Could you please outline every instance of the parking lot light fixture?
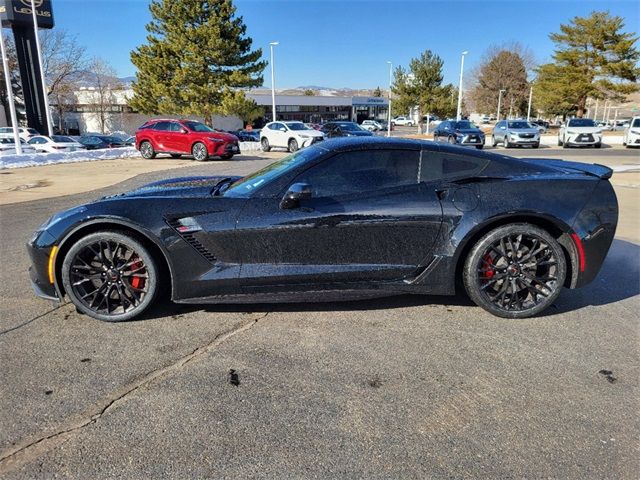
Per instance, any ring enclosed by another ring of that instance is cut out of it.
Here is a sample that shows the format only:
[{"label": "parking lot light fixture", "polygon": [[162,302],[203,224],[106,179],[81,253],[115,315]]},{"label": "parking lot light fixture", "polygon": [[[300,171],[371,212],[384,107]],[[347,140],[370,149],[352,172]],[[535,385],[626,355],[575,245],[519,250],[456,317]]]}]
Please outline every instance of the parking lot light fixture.
[{"label": "parking lot light fixture", "polygon": [[527,121],[529,121],[530,120],[532,103],[532,87],[531,85],[529,95],[528,106]]},{"label": "parking lot light fixture", "polygon": [[506,91],[505,89],[501,89],[500,91],[499,89],[498,106],[496,118],[496,123],[500,121],[501,102],[502,93]]},{"label": "parking lot light fixture", "polygon": [[461,53],[461,58],[460,77],[459,82],[458,101],[456,118],[459,122],[461,119],[462,95],[463,83],[463,79],[464,59],[466,54],[468,54],[468,50]]},{"label": "parking lot light fixture", "polygon": [[275,82],[274,59],[274,46],[278,46],[279,42],[272,42],[268,45],[270,45],[270,56],[271,70],[272,104],[272,121],[276,121],[276,113],[275,92]]},{"label": "parking lot light fixture", "polygon": [[389,88],[388,101],[389,99],[388,108],[388,113],[387,132],[387,136],[390,137],[391,135],[391,112],[392,100],[391,96],[392,80],[392,73],[393,65],[391,61],[386,61],[389,65]]}]

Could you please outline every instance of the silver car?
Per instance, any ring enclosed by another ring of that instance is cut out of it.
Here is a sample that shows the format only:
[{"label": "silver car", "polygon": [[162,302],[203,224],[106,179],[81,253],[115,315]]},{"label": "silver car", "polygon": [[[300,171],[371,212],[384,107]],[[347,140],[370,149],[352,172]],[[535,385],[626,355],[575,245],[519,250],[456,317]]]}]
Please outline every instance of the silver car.
[{"label": "silver car", "polygon": [[492,147],[500,143],[507,148],[518,146],[530,146],[533,148],[538,148],[540,144],[540,133],[538,129],[525,120],[504,120],[497,123],[493,130],[492,137]]}]

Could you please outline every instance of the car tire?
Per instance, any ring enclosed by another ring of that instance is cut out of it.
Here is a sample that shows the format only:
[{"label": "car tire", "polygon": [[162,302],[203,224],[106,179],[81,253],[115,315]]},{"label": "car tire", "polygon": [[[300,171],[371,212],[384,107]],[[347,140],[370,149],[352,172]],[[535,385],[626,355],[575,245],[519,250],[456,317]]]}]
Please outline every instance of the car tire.
[{"label": "car tire", "polygon": [[476,145],[475,148],[479,150],[482,150],[483,149],[483,145]]},{"label": "car tire", "polygon": [[492,135],[492,147],[494,147],[494,149],[497,145],[497,143],[496,139],[494,135]]},{"label": "car tire", "polygon": [[269,152],[271,149],[268,139],[265,137],[264,136],[261,140],[261,145],[263,152]]},{"label": "car tire", "polygon": [[73,244],[65,256],[61,269],[63,286],[71,301],[80,312],[102,321],[115,322],[130,320],[142,314],[153,302],[159,290],[159,270],[156,261],[142,242],[132,236],[115,231],[102,231],[87,235]]},{"label": "car tire", "polygon": [[560,137],[558,137],[557,144],[559,146],[563,146],[563,142],[561,141]]},{"label": "car tire", "polygon": [[507,136],[504,137],[504,142],[503,144],[505,148],[511,148],[513,145],[508,140]]},{"label": "car tire", "polygon": [[602,147],[602,143],[600,141],[598,144],[597,142],[594,146],[594,148],[597,148],[598,149]]},{"label": "car tire", "polygon": [[206,146],[201,142],[196,142],[192,147],[192,155],[195,160],[201,162],[208,160],[209,156]]},{"label": "car tire", "polygon": [[494,315],[505,318],[526,318],[538,314],[553,304],[560,293],[566,277],[566,260],[562,248],[552,235],[535,225],[524,223],[515,223],[499,227],[488,232],[473,246],[466,259],[463,269],[463,282],[466,290],[472,301],[485,310]]},{"label": "car tire", "polygon": [[540,143],[539,142],[534,144],[533,143],[532,148],[534,148],[536,149],[540,147]]},{"label": "car tire", "polygon": [[156,153],[150,141],[143,141],[140,145],[140,152],[143,158],[148,159],[153,159],[156,157]]},{"label": "car tire", "polygon": [[297,140],[292,138],[292,139],[289,140],[288,145],[288,151],[291,153],[293,153],[300,149],[299,148]]},{"label": "car tire", "polygon": [[456,144],[456,140],[454,136],[449,136],[448,139],[448,143],[454,145]]},{"label": "car tire", "polygon": [[176,159],[178,159],[182,157],[182,155],[180,154],[170,154],[171,158]]}]

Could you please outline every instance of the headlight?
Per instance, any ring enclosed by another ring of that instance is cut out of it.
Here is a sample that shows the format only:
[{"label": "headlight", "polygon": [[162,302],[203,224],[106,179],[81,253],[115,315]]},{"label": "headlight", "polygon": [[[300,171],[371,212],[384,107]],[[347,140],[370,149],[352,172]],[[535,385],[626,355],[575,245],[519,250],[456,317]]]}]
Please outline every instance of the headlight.
[{"label": "headlight", "polygon": [[577,132],[569,130],[567,130],[566,133],[570,135],[576,134]]},{"label": "headlight", "polygon": [[630,130],[630,133],[638,135],[639,133],[640,135],[640,130]]},{"label": "headlight", "polygon": [[307,139],[311,137],[307,135],[302,135],[303,134],[299,135],[300,138]]}]

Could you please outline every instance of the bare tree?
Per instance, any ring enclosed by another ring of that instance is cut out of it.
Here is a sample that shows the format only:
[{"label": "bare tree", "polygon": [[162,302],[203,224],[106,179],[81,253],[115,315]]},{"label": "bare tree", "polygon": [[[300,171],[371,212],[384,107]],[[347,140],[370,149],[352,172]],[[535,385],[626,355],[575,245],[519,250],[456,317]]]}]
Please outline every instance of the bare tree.
[{"label": "bare tree", "polygon": [[91,111],[95,114],[100,126],[101,132],[105,133],[108,117],[113,105],[117,103],[117,93],[123,91],[123,85],[117,77],[115,69],[103,59],[99,58],[95,58],[90,62],[88,77],[93,85],[87,92],[87,104],[91,107]]},{"label": "bare tree", "polygon": [[71,84],[74,88],[90,64],[85,55],[85,48],[78,43],[75,37],[71,36],[64,30],[41,30],[40,35],[42,46],[42,56],[44,71],[47,81],[49,95],[54,94],[57,89],[68,90]]}]

